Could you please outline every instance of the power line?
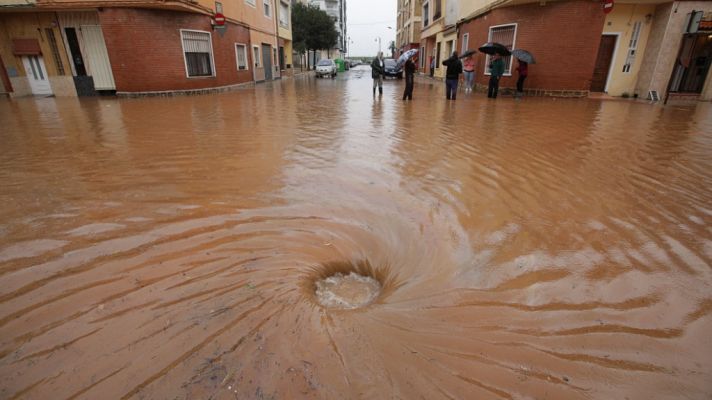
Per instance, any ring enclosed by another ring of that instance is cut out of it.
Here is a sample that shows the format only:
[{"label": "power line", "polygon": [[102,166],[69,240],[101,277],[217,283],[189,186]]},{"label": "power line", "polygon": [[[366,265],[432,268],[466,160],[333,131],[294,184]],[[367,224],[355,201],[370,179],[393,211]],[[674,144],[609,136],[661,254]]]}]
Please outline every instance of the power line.
[{"label": "power line", "polygon": [[395,20],[390,20],[386,21],[382,21],[367,23],[348,23],[347,26],[356,26],[373,25],[386,24],[395,22]]}]

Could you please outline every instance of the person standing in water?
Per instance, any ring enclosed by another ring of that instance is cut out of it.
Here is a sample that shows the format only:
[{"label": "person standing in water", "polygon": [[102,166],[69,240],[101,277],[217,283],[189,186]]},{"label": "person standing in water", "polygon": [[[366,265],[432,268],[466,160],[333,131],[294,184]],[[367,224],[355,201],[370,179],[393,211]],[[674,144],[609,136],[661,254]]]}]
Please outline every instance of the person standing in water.
[{"label": "person standing in water", "polygon": [[458,57],[457,51],[454,51],[449,59],[446,60],[441,63],[447,67],[446,72],[446,98],[449,100],[456,100],[457,89],[459,76],[462,71],[462,64]]},{"label": "person standing in water", "polygon": [[468,55],[464,60],[463,64],[463,68],[465,80],[465,93],[472,91],[475,73],[475,62],[472,55]]},{"label": "person standing in water", "polygon": [[373,60],[371,64],[373,84],[373,95],[375,96],[377,85],[379,91],[379,95],[383,95],[382,83],[383,85],[383,78],[385,74],[385,69],[383,57],[383,53],[379,51],[377,57]]},{"label": "person standing in water", "polygon": [[418,58],[414,57],[412,59],[408,59],[405,64],[404,69],[406,84],[403,96],[403,100],[407,99],[412,100],[412,96],[414,83],[414,74],[416,70],[416,66],[415,61]]},{"label": "person standing in water", "polygon": [[517,89],[517,97],[523,97],[523,86],[524,82],[528,75],[528,63],[524,62],[525,61],[518,60],[518,66],[515,70],[518,72]]},{"label": "person standing in water", "polygon": [[488,98],[496,99],[498,93],[499,81],[504,72],[504,62],[499,54],[494,54],[491,61],[489,65],[490,71],[491,76],[490,77],[488,89]]}]

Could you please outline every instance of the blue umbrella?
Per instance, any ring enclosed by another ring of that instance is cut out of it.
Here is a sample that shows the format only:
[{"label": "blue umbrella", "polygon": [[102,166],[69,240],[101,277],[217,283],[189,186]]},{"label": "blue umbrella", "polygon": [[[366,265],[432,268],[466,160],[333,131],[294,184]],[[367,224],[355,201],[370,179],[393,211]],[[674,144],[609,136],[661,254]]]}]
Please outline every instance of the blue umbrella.
[{"label": "blue umbrella", "polygon": [[418,53],[418,49],[410,49],[404,53],[398,58],[397,62],[398,66],[400,66],[406,62],[409,59]]},{"label": "blue umbrella", "polygon": [[536,62],[532,54],[529,52],[525,50],[521,49],[516,49],[511,52],[513,56],[519,60],[524,62],[528,64],[535,64]]}]

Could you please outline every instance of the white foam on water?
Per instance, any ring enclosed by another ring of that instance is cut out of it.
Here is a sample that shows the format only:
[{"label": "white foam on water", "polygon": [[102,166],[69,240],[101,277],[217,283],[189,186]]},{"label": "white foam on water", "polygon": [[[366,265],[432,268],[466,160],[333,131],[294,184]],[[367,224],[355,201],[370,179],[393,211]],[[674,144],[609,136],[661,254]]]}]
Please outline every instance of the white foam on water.
[{"label": "white foam on water", "polygon": [[323,306],[329,308],[353,309],[365,306],[369,304],[378,297],[381,287],[378,281],[370,277],[364,276],[352,272],[347,275],[341,273],[337,273],[329,277],[323,279],[316,282],[316,296],[319,303]]}]

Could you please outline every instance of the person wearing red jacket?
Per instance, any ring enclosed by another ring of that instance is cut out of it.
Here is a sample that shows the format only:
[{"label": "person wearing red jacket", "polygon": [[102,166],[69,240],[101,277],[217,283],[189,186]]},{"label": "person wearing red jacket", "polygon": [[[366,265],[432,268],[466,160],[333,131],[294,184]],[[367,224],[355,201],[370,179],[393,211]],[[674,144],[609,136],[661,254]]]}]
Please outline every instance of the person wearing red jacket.
[{"label": "person wearing red jacket", "polygon": [[517,97],[521,97],[523,94],[523,86],[524,82],[528,75],[528,65],[525,61],[518,60],[518,65],[516,69],[518,73],[517,88]]}]

